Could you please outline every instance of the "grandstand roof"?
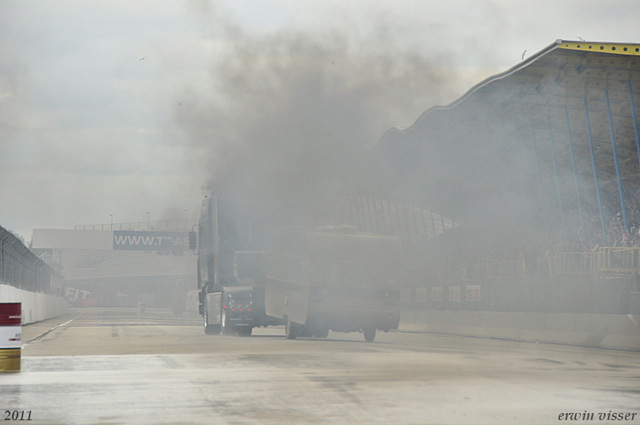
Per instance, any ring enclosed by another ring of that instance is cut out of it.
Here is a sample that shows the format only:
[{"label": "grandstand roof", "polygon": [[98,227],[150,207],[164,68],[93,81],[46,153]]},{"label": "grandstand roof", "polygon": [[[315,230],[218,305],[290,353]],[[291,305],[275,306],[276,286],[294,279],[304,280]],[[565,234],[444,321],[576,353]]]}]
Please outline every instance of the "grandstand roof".
[{"label": "grandstand roof", "polygon": [[629,44],[557,40],[546,48],[522,61],[508,70],[479,82],[461,97],[448,105],[432,107],[423,113],[412,126],[404,129],[392,128],[383,135],[376,148],[379,166],[386,170],[384,189],[433,205],[435,197],[452,214],[462,214],[472,208],[473,202],[491,191],[515,194],[521,181],[522,190],[529,198],[562,196],[567,204],[575,203],[576,192],[592,190],[595,184],[592,150],[599,187],[618,194],[618,174],[621,188],[637,186],[640,181],[640,171],[636,103],[640,102],[640,44]]}]

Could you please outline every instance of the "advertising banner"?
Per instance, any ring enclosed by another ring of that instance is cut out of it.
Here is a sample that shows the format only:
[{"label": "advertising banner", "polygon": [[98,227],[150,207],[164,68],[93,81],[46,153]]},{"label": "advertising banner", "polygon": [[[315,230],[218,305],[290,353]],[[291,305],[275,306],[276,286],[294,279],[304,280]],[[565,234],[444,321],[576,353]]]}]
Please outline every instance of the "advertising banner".
[{"label": "advertising banner", "polygon": [[469,301],[481,301],[481,286],[479,285],[467,285],[466,288],[466,300]]},{"label": "advertising banner", "polygon": [[438,302],[443,302],[443,287],[432,287],[431,290],[431,301]]},{"label": "advertising banner", "polygon": [[184,252],[189,250],[188,232],[149,231],[113,231],[113,250],[132,250],[155,251]]},{"label": "advertising banner", "polygon": [[461,300],[461,287],[459,286],[450,286],[449,289],[449,301],[454,302],[460,302]]},{"label": "advertising banner", "polygon": [[0,348],[17,348],[21,347],[21,303],[0,303]]}]

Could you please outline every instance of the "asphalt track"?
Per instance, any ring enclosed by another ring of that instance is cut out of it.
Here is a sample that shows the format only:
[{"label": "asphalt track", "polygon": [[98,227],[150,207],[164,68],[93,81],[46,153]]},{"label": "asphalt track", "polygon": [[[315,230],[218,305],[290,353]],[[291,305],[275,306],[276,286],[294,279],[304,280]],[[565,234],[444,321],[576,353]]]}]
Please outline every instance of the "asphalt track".
[{"label": "asphalt track", "polygon": [[[201,329],[199,316],[172,315],[169,310],[96,309],[72,310],[65,316],[23,327],[22,372],[0,374],[0,419],[21,416],[25,419],[4,423],[60,424],[450,424],[484,423],[547,424],[564,422],[568,413],[582,415],[576,422],[640,424],[640,356],[634,352],[400,332],[379,333],[374,343],[366,343],[361,334],[330,334],[327,339],[285,339],[283,328],[259,329],[251,337],[207,336]],[[610,421],[613,413],[622,415],[623,420]]]}]

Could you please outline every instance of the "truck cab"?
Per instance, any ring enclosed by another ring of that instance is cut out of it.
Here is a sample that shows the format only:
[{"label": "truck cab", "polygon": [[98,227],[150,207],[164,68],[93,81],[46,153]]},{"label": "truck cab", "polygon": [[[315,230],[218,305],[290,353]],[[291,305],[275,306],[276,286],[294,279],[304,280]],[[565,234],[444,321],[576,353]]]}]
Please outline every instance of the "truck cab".
[{"label": "truck cab", "polygon": [[203,317],[204,331],[208,334],[226,334],[251,335],[253,327],[282,324],[282,320],[266,317],[264,306],[264,251],[252,251],[248,249],[260,246],[260,241],[256,236],[259,232],[249,219],[239,215],[237,210],[214,195],[203,200],[197,238],[194,232],[190,237],[190,249],[197,249],[198,261],[199,312]]}]

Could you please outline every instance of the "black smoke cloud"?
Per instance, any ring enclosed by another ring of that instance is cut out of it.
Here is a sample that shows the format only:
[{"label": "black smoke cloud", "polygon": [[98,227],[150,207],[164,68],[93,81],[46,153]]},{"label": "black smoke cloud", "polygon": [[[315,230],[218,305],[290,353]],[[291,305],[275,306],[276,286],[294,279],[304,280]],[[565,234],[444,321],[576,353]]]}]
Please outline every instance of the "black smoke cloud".
[{"label": "black smoke cloud", "polygon": [[[322,37],[294,31],[283,31],[264,37],[251,36],[235,28],[227,28],[225,38],[230,41],[225,51],[212,59],[209,86],[187,86],[182,94],[178,115],[180,125],[188,134],[198,155],[191,162],[204,168],[207,181],[203,184],[212,190],[229,190],[242,203],[253,204],[294,224],[309,225],[327,224],[335,195],[367,186],[372,166],[367,159],[371,148],[388,128],[412,122],[427,107],[450,98],[455,77],[444,58],[430,59],[411,52],[394,50],[386,40],[368,40],[366,45],[355,42],[346,34],[335,33]],[[378,30],[379,38],[387,32]]]}]

